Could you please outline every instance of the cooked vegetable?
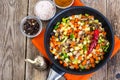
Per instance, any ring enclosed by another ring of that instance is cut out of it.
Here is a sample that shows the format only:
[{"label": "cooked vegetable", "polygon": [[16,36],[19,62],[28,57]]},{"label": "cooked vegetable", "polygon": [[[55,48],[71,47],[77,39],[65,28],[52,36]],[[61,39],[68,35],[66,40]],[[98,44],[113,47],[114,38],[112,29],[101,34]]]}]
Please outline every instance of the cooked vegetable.
[{"label": "cooked vegetable", "polygon": [[74,38],[74,34],[72,34],[74,33],[70,34],[70,39],[73,39]]},{"label": "cooked vegetable", "polygon": [[58,59],[60,64],[64,66],[65,67],[72,69],[78,69],[80,70],[94,68],[100,61],[104,59],[104,54],[107,52],[110,45],[109,41],[106,38],[107,33],[105,31],[103,27],[102,29],[102,25],[100,21],[99,23],[99,20],[94,18],[94,16],[87,14],[84,15],[82,14],[78,15],[73,15],[66,18],[62,18],[62,20],[61,22],[57,22],[53,30],[54,35],[51,36],[50,41],[50,50],[53,55],[54,55],[55,59]]}]

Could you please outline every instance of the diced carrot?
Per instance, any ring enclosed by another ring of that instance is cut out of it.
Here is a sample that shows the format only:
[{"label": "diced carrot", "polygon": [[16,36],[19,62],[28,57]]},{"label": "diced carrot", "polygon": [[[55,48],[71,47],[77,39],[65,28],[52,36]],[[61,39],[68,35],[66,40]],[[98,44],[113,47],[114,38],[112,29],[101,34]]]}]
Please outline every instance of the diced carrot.
[{"label": "diced carrot", "polygon": [[90,22],[86,21],[85,20],[85,24],[88,24]]},{"label": "diced carrot", "polygon": [[60,56],[58,56],[58,59],[60,59]]},{"label": "diced carrot", "polygon": [[87,26],[82,26],[83,29],[87,28],[85,27]]},{"label": "diced carrot", "polygon": [[86,47],[89,47],[89,44],[86,44]]},{"label": "diced carrot", "polygon": [[76,23],[74,23],[74,27],[78,27],[79,25]]},{"label": "diced carrot", "polygon": [[74,47],[76,43],[73,41],[72,40],[70,47]]},{"label": "diced carrot", "polygon": [[57,45],[60,45],[61,42],[60,43],[58,40]]},{"label": "diced carrot", "polygon": [[52,36],[52,39],[55,39],[55,36]]},{"label": "diced carrot", "polygon": [[80,56],[79,55],[78,60],[82,60],[82,56]]},{"label": "diced carrot", "polygon": [[55,45],[53,43],[53,48],[55,48]]},{"label": "diced carrot", "polygon": [[85,16],[83,14],[81,18],[85,18]]},{"label": "diced carrot", "polygon": [[102,42],[101,45],[104,46],[105,44],[106,43]]},{"label": "diced carrot", "polygon": [[74,23],[74,20],[69,21],[74,25],[75,21]]},{"label": "diced carrot", "polygon": [[102,32],[104,36],[106,36],[106,32],[104,32],[106,31]]},{"label": "diced carrot", "polygon": [[80,30],[81,29],[78,29],[74,31],[76,32],[74,33],[78,33]]},{"label": "diced carrot", "polygon": [[96,54],[93,54],[93,58],[95,59],[96,58]]},{"label": "diced carrot", "polygon": [[53,44],[56,45],[56,41],[53,41]]},{"label": "diced carrot", "polygon": [[55,46],[55,49],[58,50],[59,50],[58,46]]},{"label": "diced carrot", "polygon": [[97,62],[99,59],[98,57],[95,58]]},{"label": "diced carrot", "polygon": [[58,28],[57,30],[59,33],[60,29],[60,28]]},{"label": "diced carrot", "polygon": [[51,50],[50,48],[50,52],[54,52]]},{"label": "diced carrot", "polygon": [[90,19],[94,18],[94,16],[89,16],[89,20]]},{"label": "diced carrot", "polygon": [[70,61],[69,65],[71,66],[72,64]]},{"label": "diced carrot", "polygon": [[96,51],[96,54],[100,54],[100,51]]},{"label": "diced carrot", "polygon": [[72,29],[71,29],[67,31],[69,32],[67,33],[72,33]]},{"label": "diced carrot", "polygon": [[78,64],[75,64],[74,67],[75,69],[79,69],[79,68]]},{"label": "diced carrot", "polygon": [[63,24],[60,24],[59,27],[62,28],[63,26]]},{"label": "diced carrot", "polygon": [[87,65],[86,69],[90,69],[89,65],[88,67]]},{"label": "diced carrot", "polygon": [[98,44],[97,43],[96,50],[100,49],[100,45]]},{"label": "diced carrot", "polygon": [[70,16],[74,19],[75,17],[75,15]]},{"label": "diced carrot", "polygon": [[84,41],[81,39],[80,42],[81,43]]},{"label": "diced carrot", "polygon": [[103,55],[106,53],[102,52],[100,53]]},{"label": "diced carrot", "polygon": [[101,60],[105,59],[104,58],[103,54],[101,57]]},{"label": "diced carrot", "polygon": [[61,64],[63,64],[63,61],[61,60],[58,62]]},{"label": "diced carrot", "polygon": [[95,62],[93,58],[91,56],[90,61],[90,63],[94,63]]},{"label": "diced carrot", "polygon": [[86,34],[91,34],[91,32],[89,31],[87,31]]},{"label": "diced carrot", "polygon": [[95,64],[91,64],[91,65],[94,69],[95,65]]},{"label": "diced carrot", "polygon": [[84,60],[82,63],[83,67],[85,64],[86,66],[87,60]]},{"label": "diced carrot", "polygon": [[58,53],[54,53],[55,57],[57,54]]},{"label": "diced carrot", "polygon": [[94,31],[92,31],[91,30],[90,35],[93,35],[94,33]]},{"label": "diced carrot", "polygon": [[64,62],[63,66],[66,67],[67,67],[67,63]]},{"label": "diced carrot", "polygon": [[76,39],[78,36],[78,34],[76,33],[74,35]]},{"label": "diced carrot", "polygon": [[74,56],[70,56],[70,60],[74,60]]},{"label": "diced carrot", "polygon": [[75,18],[75,22],[78,22],[80,20],[77,18]]}]

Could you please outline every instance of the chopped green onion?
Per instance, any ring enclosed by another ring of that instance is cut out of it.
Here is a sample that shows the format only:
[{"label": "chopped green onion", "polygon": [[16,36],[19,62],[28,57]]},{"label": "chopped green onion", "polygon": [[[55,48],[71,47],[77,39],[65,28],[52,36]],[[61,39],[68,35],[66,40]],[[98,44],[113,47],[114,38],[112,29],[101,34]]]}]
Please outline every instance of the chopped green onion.
[{"label": "chopped green onion", "polygon": [[82,65],[78,66],[82,69],[84,69],[86,68]]},{"label": "chopped green onion", "polygon": [[65,36],[64,37],[61,41],[61,43],[64,43],[68,38],[69,37]]},{"label": "chopped green onion", "polygon": [[77,64],[78,62],[77,58],[76,60],[75,58],[73,61],[73,64]]},{"label": "chopped green onion", "polygon": [[98,20],[94,20],[95,23],[98,23],[100,21]]},{"label": "chopped green onion", "polygon": [[83,47],[83,51],[87,51],[87,47],[84,45]]},{"label": "chopped green onion", "polygon": [[61,57],[62,56],[64,56],[64,60],[66,58],[68,58],[68,57],[67,53],[62,53]]},{"label": "chopped green onion", "polygon": [[102,46],[103,51],[106,52],[108,51],[109,45],[104,45],[106,46]]},{"label": "chopped green onion", "polygon": [[58,27],[58,25],[54,26],[54,29],[57,29]]},{"label": "chopped green onion", "polygon": [[68,19],[69,18],[62,18],[62,22],[66,23]]},{"label": "chopped green onion", "polygon": [[58,21],[56,25],[59,25],[61,23],[59,22]]},{"label": "chopped green onion", "polygon": [[54,29],[56,29],[60,26],[57,26],[61,23],[60,22],[56,22],[58,23],[54,26]]},{"label": "chopped green onion", "polygon": [[84,15],[88,17],[89,15],[90,14],[86,14]]},{"label": "chopped green onion", "polygon": [[73,39],[74,38],[74,34],[72,34],[74,33],[70,34],[70,39]]}]

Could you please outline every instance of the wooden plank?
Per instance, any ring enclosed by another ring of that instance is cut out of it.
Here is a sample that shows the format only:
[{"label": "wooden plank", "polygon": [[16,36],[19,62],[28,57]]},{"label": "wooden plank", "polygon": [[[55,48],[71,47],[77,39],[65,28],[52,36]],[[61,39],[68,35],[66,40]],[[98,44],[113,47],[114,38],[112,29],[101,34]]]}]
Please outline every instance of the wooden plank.
[{"label": "wooden plank", "polygon": [[[107,16],[111,23],[113,27],[113,29],[116,35],[120,37],[120,28],[119,30],[120,26],[119,27],[120,24],[120,19],[119,15],[120,11],[120,7],[119,3],[120,5],[120,0],[107,0]],[[117,55],[112,58],[110,62],[109,60],[108,67],[108,80],[120,80],[120,75],[119,75],[119,79],[116,78],[117,73],[118,74],[120,74],[120,60],[119,62],[120,58],[120,52],[118,52]]]},{"label": "wooden plank", "polygon": [[[39,71],[33,68],[32,65],[27,63],[26,68],[26,80],[46,80],[49,70],[41,71]],[[27,39],[27,57],[26,58],[34,59],[36,56],[40,54],[39,52],[34,46],[31,42],[31,39]],[[36,3],[38,0],[29,0],[28,13],[28,15],[33,15],[34,17],[34,7]],[[47,22],[41,22],[43,23],[43,27],[45,27],[47,24]]]},{"label": "wooden plank", "polygon": [[24,80],[24,72],[25,68],[24,70],[25,65],[24,61],[25,57],[25,44],[26,40],[25,38],[20,31],[19,25],[20,25],[19,23],[23,17],[25,17],[27,13],[27,0],[0,0],[0,80]]},{"label": "wooden plank", "polygon": [[[97,10],[102,13],[102,14],[106,16],[106,0],[101,0],[103,1],[99,0],[81,0],[85,3],[84,4]],[[95,72],[95,73],[90,80],[107,80],[107,76],[106,78],[107,74],[107,64],[104,66],[99,70]]]}]

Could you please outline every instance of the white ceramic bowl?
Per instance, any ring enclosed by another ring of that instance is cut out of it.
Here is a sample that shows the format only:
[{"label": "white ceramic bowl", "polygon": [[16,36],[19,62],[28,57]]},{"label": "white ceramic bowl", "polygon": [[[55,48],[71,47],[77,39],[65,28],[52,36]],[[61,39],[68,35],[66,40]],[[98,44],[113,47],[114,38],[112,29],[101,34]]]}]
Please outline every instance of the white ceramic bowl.
[{"label": "white ceramic bowl", "polygon": [[[28,38],[32,38],[37,36],[41,33],[42,29],[42,23],[40,19],[38,17],[34,16],[28,16],[24,17],[21,21],[20,25],[20,29],[24,36],[27,36]],[[40,28],[39,27],[39,31],[34,35],[30,35],[25,33],[23,29],[23,26],[27,19],[33,19],[37,20],[38,23]]]}]

